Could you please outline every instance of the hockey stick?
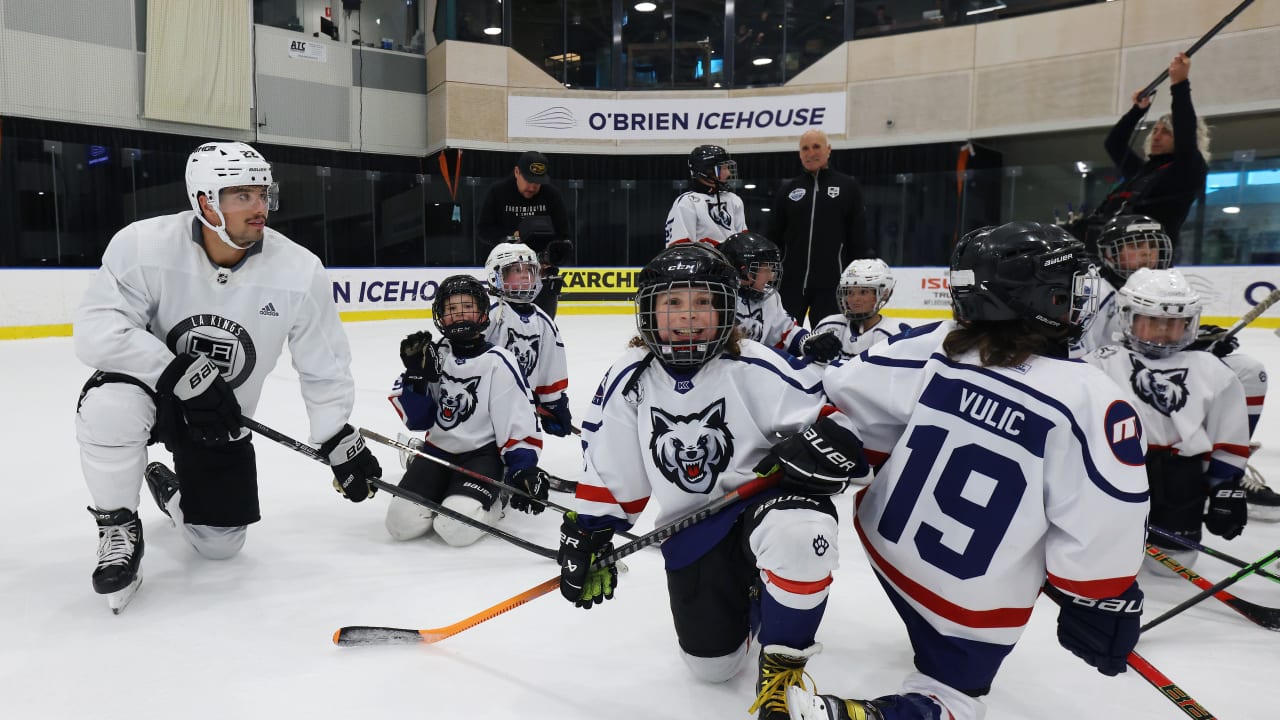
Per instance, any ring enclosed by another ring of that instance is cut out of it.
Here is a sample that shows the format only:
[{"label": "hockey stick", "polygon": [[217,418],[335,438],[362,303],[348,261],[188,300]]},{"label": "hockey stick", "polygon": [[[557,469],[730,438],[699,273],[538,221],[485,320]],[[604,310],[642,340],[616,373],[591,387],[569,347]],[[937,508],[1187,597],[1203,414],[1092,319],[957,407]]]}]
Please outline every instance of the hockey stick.
[{"label": "hockey stick", "polygon": [[[1222,19],[1183,53],[1190,57],[1203,46],[1250,5],[1255,1],[1253,0],[1242,0],[1244,1]],[[1161,74],[1140,92],[1139,99],[1153,94],[1157,86],[1170,76],[1166,67]]]},{"label": "hockey stick", "polygon": [[[1157,668],[1135,651],[1131,651],[1126,658],[1126,664],[1136,672],[1190,717],[1199,720],[1216,720],[1216,716],[1206,709]],[[1070,603],[1072,599],[1065,593],[1047,582],[1043,587],[1044,593],[1060,606]]]},{"label": "hockey stick", "polygon": [[[1206,579],[1182,565],[1154,546],[1147,544],[1146,554],[1204,591],[1188,601],[1173,609],[1179,612],[1211,595],[1225,604],[1250,621],[1269,630],[1280,630],[1280,609],[1258,605],[1237,597],[1227,592],[1223,588],[1238,581],[1258,568],[1266,565],[1280,557],[1280,548],[1274,551],[1258,561],[1249,565],[1216,584],[1209,583]],[[1169,612],[1157,619],[1161,622],[1176,613]],[[1143,626],[1143,631],[1153,627],[1156,621]]]},{"label": "hockey stick", "polygon": [[[1239,568],[1247,567],[1249,563],[1223,552],[1213,549],[1195,541],[1155,526],[1148,526],[1149,532],[1215,558]],[[1269,579],[1276,582],[1280,582],[1280,577],[1265,569],[1260,568],[1255,571],[1256,575]]]},{"label": "hockey stick", "polygon": [[1212,345],[1229,339],[1238,333],[1257,319],[1273,305],[1280,300],[1280,287],[1269,294],[1243,315],[1229,328],[1221,333],[1209,337]]},{"label": "hockey stick", "polygon": [[[544,417],[554,418],[554,415],[547,409],[540,405],[537,408],[537,414]],[[581,429],[578,427],[571,424],[567,428],[575,435],[581,436]]]},{"label": "hockey stick", "polygon": [[[333,642],[340,646],[358,646],[362,645],[434,643],[457,634],[557,589],[560,579],[557,575],[510,598],[454,624],[438,628],[420,630],[372,626],[349,626],[341,628],[334,633]],[[656,544],[738,502],[773,487],[781,475],[776,473],[759,477],[731,492],[631,542],[596,560],[592,567],[596,569],[606,567],[646,547]]]},{"label": "hockey stick", "polygon": [[[366,428],[360,428],[361,435],[378,443],[424,458],[451,470],[485,483],[501,491],[521,496],[555,509],[562,513],[570,512],[571,509],[547,499],[540,499],[521,489],[493,479],[482,474],[430,454],[421,449],[388,437]],[[621,532],[622,536],[632,539],[637,537],[629,533]],[[567,483],[563,479],[555,478],[561,483]],[[556,481],[550,481],[553,486]],[[554,477],[548,474],[549,478]]]},{"label": "hockey stick", "polygon": [[[385,482],[380,479],[370,479],[369,483],[391,495],[426,508],[469,526],[478,529],[545,558],[555,559],[557,551],[525,540],[496,527],[472,518],[430,500],[416,493]],[[241,415],[241,422],[251,430],[298,452],[325,465],[330,465],[328,459],[310,446],[287,436],[246,416]]]}]

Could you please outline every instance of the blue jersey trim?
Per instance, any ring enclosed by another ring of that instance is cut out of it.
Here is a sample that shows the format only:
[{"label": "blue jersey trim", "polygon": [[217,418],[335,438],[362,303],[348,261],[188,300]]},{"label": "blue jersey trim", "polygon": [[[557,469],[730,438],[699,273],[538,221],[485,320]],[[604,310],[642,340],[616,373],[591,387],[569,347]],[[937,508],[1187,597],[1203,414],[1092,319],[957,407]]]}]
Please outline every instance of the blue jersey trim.
[{"label": "blue jersey trim", "polygon": [[[724,359],[762,367],[772,372],[791,386],[808,394],[819,394],[823,391],[821,381],[810,387],[803,386],[793,377],[780,371],[777,367],[763,360],[741,356],[729,356],[725,355]],[[806,368],[808,363],[792,359],[787,364],[797,370]],[[778,354],[787,357],[782,352]]]}]

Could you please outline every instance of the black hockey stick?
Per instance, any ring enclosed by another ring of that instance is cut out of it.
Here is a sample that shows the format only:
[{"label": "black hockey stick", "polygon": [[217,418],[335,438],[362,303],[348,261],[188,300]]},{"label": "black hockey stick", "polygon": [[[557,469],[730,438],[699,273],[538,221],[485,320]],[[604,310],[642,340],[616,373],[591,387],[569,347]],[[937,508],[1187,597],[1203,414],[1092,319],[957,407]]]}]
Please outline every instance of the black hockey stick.
[{"label": "black hockey stick", "polygon": [[[552,559],[556,558],[557,550],[532,543],[491,525],[464,515],[413,492],[385,482],[380,479],[371,479],[369,484],[394,496],[429,509],[439,514],[480,530],[545,558]],[[325,465],[330,464],[327,458],[309,445],[298,441],[252,419],[242,415],[241,422],[252,431],[279,443]]]},{"label": "black hockey stick", "polygon": [[[1155,526],[1148,526],[1149,532],[1189,548],[1203,553],[1239,568],[1247,567],[1249,563],[1223,552],[1214,549],[1195,541]],[[1276,582],[1280,582],[1280,577],[1265,569],[1260,568],[1255,571],[1256,575],[1269,579]]]},{"label": "black hockey stick", "polygon": [[[334,633],[333,642],[340,646],[434,643],[457,634],[557,589],[560,579],[557,575],[493,606],[451,625],[422,630],[376,626],[349,626],[341,628]],[[731,492],[631,542],[596,560],[591,567],[602,568],[616,563],[623,558],[649,546],[654,545],[738,502],[753,496],[774,486],[780,478],[780,473],[759,477]]]},{"label": "black hockey stick", "polygon": [[[1255,1],[1253,0],[1244,0],[1240,4],[1215,25],[1189,48],[1183,53],[1189,57],[1192,56],[1250,5]],[[1157,86],[1169,77],[1167,67],[1147,86],[1139,94],[1139,98],[1146,97],[1154,93]]]},{"label": "black hockey stick", "polygon": [[[1136,672],[1190,717],[1199,720],[1216,720],[1216,716],[1206,709],[1157,668],[1135,651],[1131,651],[1126,658],[1126,664]],[[1060,606],[1073,602],[1070,596],[1047,582],[1043,587],[1044,593]]]},{"label": "black hockey stick", "polygon": [[[1217,584],[1211,584],[1206,579],[1182,565],[1155,546],[1148,544],[1145,549],[1148,555],[1204,591],[1173,609],[1179,612],[1211,595],[1252,622],[1269,630],[1280,631],[1280,609],[1258,605],[1234,596],[1223,589],[1280,557],[1280,549],[1275,550],[1263,558],[1243,568]],[[1171,611],[1156,619],[1162,622],[1177,613]],[[1144,631],[1158,623],[1153,622],[1143,626]]]}]

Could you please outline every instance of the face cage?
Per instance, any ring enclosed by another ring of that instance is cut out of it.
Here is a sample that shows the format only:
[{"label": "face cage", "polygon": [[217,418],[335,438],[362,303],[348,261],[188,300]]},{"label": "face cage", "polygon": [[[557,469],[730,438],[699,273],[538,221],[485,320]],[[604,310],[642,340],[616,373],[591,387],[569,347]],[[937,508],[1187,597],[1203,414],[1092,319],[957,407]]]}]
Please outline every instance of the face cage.
[{"label": "face cage", "polygon": [[[235,184],[218,187],[212,190],[212,192],[204,191],[205,196],[209,200],[209,204],[220,216],[222,213],[222,202],[220,196],[221,192],[233,187],[260,187],[260,185],[244,184],[245,185]],[[273,181],[267,188],[267,211],[272,212],[279,210],[279,183]]]},{"label": "face cage", "polygon": [[[451,340],[468,340],[484,332],[490,325],[488,310],[488,299],[469,292],[456,292],[438,302],[438,309],[434,303],[432,309],[434,322],[442,336]],[[463,320],[445,326],[444,319],[446,314],[445,309],[448,299],[460,295],[470,297],[476,302],[480,315],[480,321]]]},{"label": "face cage", "polygon": [[[1162,358],[1170,356],[1190,345],[1196,339],[1199,329],[1201,309],[1197,308],[1192,315],[1181,314],[1165,310],[1162,306],[1160,315],[1137,311],[1133,306],[1126,304],[1120,308],[1120,323],[1126,345],[1136,352],[1151,358]],[[1187,325],[1181,337],[1169,343],[1156,342],[1138,338],[1134,331],[1134,323],[1138,315],[1159,319],[1187,319]]]},{"label": "face cage", "polygon": [[[540,266],[536,263],[528,261],[518,260],[504,264],[495,269],[490,278],[490,283],[494,290],[499,296],[516,303],[530,304],[541,290],[542,284]],[[503,277],[507,272],[518,266],[523,266],[528,268],[533,279],[531,285],[526,283],[507,284]]]},{"label": "face cage", "polygon": [[[767,261],[765,262],[751,262],[741,274],[744,284],[740,286],[740,292],[746,297],[753,300],[763,300],[777,291],[782,275],[782,267],[780,262]],[[773,276],[763,289],[754,288],[754,282],[762,265],[771,267],[773,271]]]},{"label": "face cage", "polygon": [[1080,329],[1085,327],[1096,312],[1100,304],[1103,285],[1103,281],[1096,266],[1090,265],[1083,270],[1079,270],[1073,275],[1072,284],[1071,307],[1069,318],[1069,323],[1074,327]]},{"label": "face cage", "polygon": [[[657,356],[664,364],[675,367],[699,367],[720,353],[728,341],[736,324],[736,296],[729,288],[719,283],[693,282],[685,281],[650,286],[641,289],[636,298],[637,313],[636,318],[638,332],[647,348]],[[717,315],[713,336],[706,340],[682,344],[661,340],[659,329],[659,315],[666,311],[674,316],[688,311],[681,310],[655,310],[654,306],[658,295],[670,291],[679,292],[684,290],[705,291],[712,293],[712,305]]]},{"label": "face cage", "polygon": [[[837,304],[841,312],[847,320],[854,322],[860,322],[872,317],[880,311],[888,301],[889,297],[888,289],[881,285],[849,283],[841,283],[838,289]],[[855,288],[874,288],[876,292],[876,303],[871,311],[863,313],[854,312],[847,299],[848,291]]]},{"label": "face cage", "polygon": [[1127,280],[1138,268],[1123,269],[1119,265],[1119,256],[1124,249],[1142,244],[1153,245],[1157,251],[1157,259],[1155,265],[1150,269],[1165,270],[1172,268],[1172,252],[1171,241],[1167,235],[1151,231],[1143,231],[1121,237],[1118,241],[1100,244],[1099,250],[1103,261],[1112,272]]}]

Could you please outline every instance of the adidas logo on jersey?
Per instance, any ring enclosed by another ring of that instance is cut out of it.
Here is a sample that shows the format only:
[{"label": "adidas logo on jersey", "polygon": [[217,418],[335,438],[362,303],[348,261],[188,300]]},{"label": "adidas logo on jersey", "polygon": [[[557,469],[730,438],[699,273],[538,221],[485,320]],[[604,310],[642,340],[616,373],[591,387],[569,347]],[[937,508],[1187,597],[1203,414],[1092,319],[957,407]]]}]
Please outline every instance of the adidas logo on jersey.
[{"label": "adidas logo on jersey", "polygon": [[272,302],[269,302],[261,308],[259,312],[260,315],[267,316],[278,317],[279,315]]}]

